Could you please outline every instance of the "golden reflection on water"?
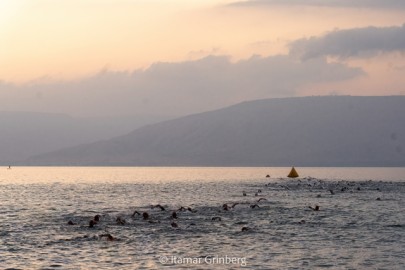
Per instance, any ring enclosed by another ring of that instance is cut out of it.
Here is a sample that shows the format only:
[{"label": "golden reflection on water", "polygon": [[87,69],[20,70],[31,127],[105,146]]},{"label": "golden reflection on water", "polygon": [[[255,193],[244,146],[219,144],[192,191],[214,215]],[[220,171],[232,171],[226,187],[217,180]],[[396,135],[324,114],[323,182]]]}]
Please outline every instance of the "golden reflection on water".
[{"label": "golden reflection on water", "polygon": [[[270,175],[269,181],[279,178],[285,178],[290,171],[290,167],[17,167],[6,167],[0,168],[3,172],[0,175],[0,184],[15,183],[51,183],[55,182],[68,183],[95,183],[99,182],[118,183],[155,183],[191,181],[220,181],[251,180],[266,179],[265,176]],[[405,168],[338,168],[296,167],[301,178],[310,177],[335,180],[374,180],[397,181],[405,181]]]}]

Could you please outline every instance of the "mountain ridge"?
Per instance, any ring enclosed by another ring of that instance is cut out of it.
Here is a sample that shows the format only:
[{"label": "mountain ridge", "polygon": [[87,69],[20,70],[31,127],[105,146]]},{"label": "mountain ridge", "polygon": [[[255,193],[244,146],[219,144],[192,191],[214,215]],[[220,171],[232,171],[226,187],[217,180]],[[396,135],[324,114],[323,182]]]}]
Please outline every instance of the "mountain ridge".
[{"label": "mountain ridge", "polygon": [[111,166],[292,166],[405,166],[405,96],[362,97],[356,96],[320,96],[313,97],[282,98],[248,101],[213,111],[190,115],[142,127],[122,136],[111,139],[61,150],[38,156],[25,160],[22,164],[31,165]]}]

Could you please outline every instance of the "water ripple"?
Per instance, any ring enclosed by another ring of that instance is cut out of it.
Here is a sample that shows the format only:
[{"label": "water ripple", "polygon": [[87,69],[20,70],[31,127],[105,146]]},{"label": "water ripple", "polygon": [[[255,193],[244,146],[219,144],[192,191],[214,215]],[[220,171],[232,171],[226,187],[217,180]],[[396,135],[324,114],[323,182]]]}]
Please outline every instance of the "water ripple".
[{"label": "water ripple", "polygon": [[[155,269],[164,268],[159,259],[163,255],[168,258],[165,269],[223,269],[225,265],[202,263],[195,265],[174,263],[173,257],[203,259],[208,257],[229,258],[245,258],[247,269],[303,269],[326,268],[330,269],[403,268],[405,261],[403,250],[405,245],[404,212],[405,182],[333,180],[305,178],[300,180],[274,179],[269,182],[263,179],[249,180],[192,182],[161,181],[157,183],[123,182],[116,180],[111,182],[53,183],[17,184],[3,185],[0,191],[0,235],[1,267],[9,269],[87,269],[91,268],[104,269]],[[89,221],[99,214],[101,219],[93,228],[89,228]],[[140,215],[132,216],[135,211],[149,213],[149,220],[144,220]],[[225,268],[236,269],[245,267],[237,264]],[[165,211],[150,206],[158,204],[164,207]],[[116,241],[108,241],[108,234],[112,235]],[[177,219],[170,218],[174,210],[177,214]],[[315,205],[319,205],[319,211],[311,210]],[[117,216],[123,221],[117,223]],[[75,225],[67,225],[70,220]]]}]

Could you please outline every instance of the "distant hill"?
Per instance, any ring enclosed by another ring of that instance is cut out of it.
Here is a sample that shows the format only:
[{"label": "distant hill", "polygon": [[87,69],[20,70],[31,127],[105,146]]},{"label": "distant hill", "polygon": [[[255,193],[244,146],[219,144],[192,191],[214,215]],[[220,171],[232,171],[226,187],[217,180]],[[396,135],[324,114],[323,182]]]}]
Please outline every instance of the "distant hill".
[{"label": "distant hill", "polygon": [[367,97],[337,96],[315,97],[271,99],[246,102],[215,111],[192,115],[139,128],[129,134],[111,139],[83,145],[33,157],[25,161],[25,164],[36,165],[112,165],[135,166],[308,166],[405,166],[405,96]]},{"label": "distant hill", "polygon": [[[0,111],[0,164],[5,165],[12,165],[31,156],[58,150],[63,148],[110,138],[127,133],[137,127],[144,125],[147,119],[131,117],[99,118],[75,118],[67,115],[54,113],[22,112],[12,112]],[[149,123],[153,121],[148,118]]]}]

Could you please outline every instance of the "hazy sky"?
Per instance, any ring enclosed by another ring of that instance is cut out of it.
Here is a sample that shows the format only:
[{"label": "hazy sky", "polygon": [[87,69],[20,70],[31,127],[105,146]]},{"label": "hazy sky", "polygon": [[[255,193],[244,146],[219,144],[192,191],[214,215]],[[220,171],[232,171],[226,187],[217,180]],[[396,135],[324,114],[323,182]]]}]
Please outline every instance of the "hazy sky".
[{"label": "hazy sky", "polygon": [[61,112],[76,115],[164,114],[178,115],[218,108],[245,100],[274,97],[337,94],[366,95],[392,95],[405,94],[405,0],[253,0],[249,1],[187,0],[0,0],[0,110]]}]

